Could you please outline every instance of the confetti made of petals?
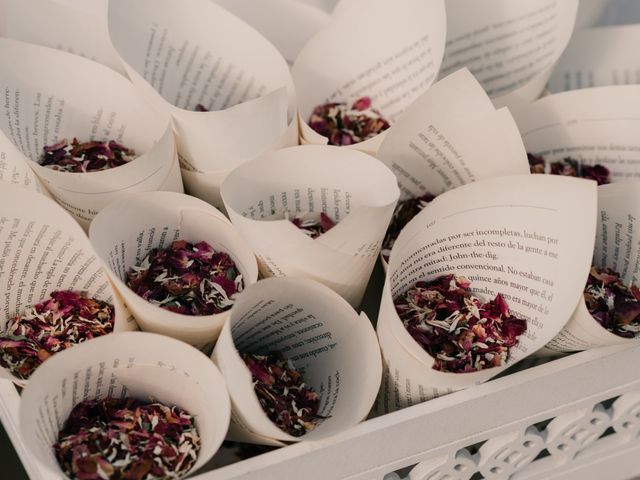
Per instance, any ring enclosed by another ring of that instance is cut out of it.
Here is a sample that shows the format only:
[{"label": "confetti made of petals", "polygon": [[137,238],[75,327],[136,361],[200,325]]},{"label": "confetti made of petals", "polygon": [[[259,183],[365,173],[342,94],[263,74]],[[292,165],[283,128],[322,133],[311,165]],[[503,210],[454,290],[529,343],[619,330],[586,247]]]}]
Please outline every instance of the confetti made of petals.
[{"label": "confetti made of petals", "polygon": [[319,134],[328,138],[330,145],[346,146],[359,143],[374,137],[390,127],[390,124],[377,109],[371,108],[371,98],[363,97],[354,102],[349,109],[346,103],[340,103],[334,102],[316,106],[313,111],[309,121],[309,126]]},{"label": "confetti made of petals", "polygon": [[183,240],[177,240],[167,249],[152,249],[139,265],[132,267],[127,274],[127,285],[138,295],[153,304],[165,309],[181,314],[197,316],[217,314],[232,308],[237,293],[243,291],[244,283],[242,276],[230,255],[224,252],[216,252],[211,245],[204,241],[193,244]]},{"label": "confetti made of petals", "polygon": [[131,398],[106,398],[102,400],[90,400],[81,402],[74,407],[58,436],[58,441],[53,446],[58,463],[63,470],[71,479],[86,480],[100,480],[109,478],[135,480],[178,479],[186,475],[196,461],[200,445],[200,438],[196,429],[193,416],[179,407],[169,407],[159,403],[143,403]]},{"label": "confetti made of petals", "polygon": [[[596,181],[598,185],[602,185],[611,183],[610,172],[608,168],[600,164],[592,165],[594,166],[581,163],[577,160],[570,157],[550,163],[550,174],[555,175],[577,177]],[[543,157],[527,153],[531,174],[546,174],[545,161]]]},{"label": "confetti made of petals", "polygon": [[408,332],[420,346],[435,359],[433,369],[445,372],[460,373],[473,372],[504,365],[508,358],[510,349],[518,344],[519,338],[527,329],[526,321],[512,315],[503,297],[499,294],[491,301],[484,303],[469,291],[470,282],[463,277],[445,275],[428,282],[421,281],[394,300],[396,311]]},{"label": "confetti made of petals", "polygon": [[395,208],[391,222],[387,230],[382,246],[381,252],[384,259],[388,261],[392,249],[398,236],[402,230],[417,214],[421,212],[424,207],[436,197],[428,192],[423,195],[418,197],[414,197],[399,201]]},{"label": "confetti made of petals", "polygon": [[115,312],[113,306],[105,302],[87,297],[82,293],[70,291],[56,291],[51,294],[50,298],[34,306],[28,307],[22,314],[10,319],[4,331],[0,333],[0,365],[10,370],[13,375],[24,380],[28,379],[35,369],[52,355],[74,345],[113,332]]},{"label": "confetti made of petals", "polygon": [[627,286],[621,281],[620,274],[609,268],[602,269],[592,266],[584,292],[584,298],[589,312],[599,324],[612,333],[623,338],[634,338],[640,335],[640,290],[636,285]]},{"label": "confetti made of petals", "polygon": [[291,362],[284,358],[280,352],[274,352],[264,355],[242,353],[243,360],[251,372],[254,383],[254,390],[263,409],[269,418],[273,422],[283,431],[297,438],[314,429],[322,417],[318,416],[319,402],[318,394],[310,387],[305,384],[302,376],[295,368]]},{"label": "confetti made of petals", "polygon": [[297,227],[303,231],[307,235],[313,239],[317,238],[328,231],[337,224],[327,215],[323,212],[320,213],[319,219],[311,218],[304,218],[301,216],[294,216],[293,218],[289,218],[289,212],[285,212],[285,218],[292,222]]},{"label": "confetti made of petals", "polygon": [[44,152],[39,161],[39,165],[58,171],[76,173],[82,173],[102,171],[124,165],[135,159],[135,151],[113,140],[107,142],[91,141],[80,143],[75,137],[70,145],[67,140],[63,139],[56,144],[44,147]]},{"label": "confetti made of petals", "polygon": [[534,155],[530,153],[527,153],[528,160],[530,169],[530,173],[535,174],[545,174],[545,161],[543,157]]}]

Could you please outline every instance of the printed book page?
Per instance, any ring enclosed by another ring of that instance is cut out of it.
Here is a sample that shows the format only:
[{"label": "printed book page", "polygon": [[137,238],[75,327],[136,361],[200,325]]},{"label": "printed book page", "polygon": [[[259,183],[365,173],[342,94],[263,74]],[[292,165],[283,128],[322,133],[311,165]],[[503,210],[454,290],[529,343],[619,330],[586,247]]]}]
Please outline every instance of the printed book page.
[{"label": "printed book page", "polygon": [[59,479],[62,474],[52,447],[64,422],[75,405],[83,400],[133,396],[147,402],[155,400],[170,406],[177,405],[194,416],[201,443],[194,469],[201,467],[213,456],[223,441],[229,424],[230,404],[224,381],[219,371],[208,358],[187,345],[167,337],[143,332],[125,332],[97,338],[56,355],[43,364],[32,376],[32,383],[23,391],[19,412],[21,435],[29,452]]},{"label": "printed book page", "polygon": [[[640,228],[637,221],[640,216],[640,185],[636,182],[626,182],[617,184],[598,186],[598,218],[593,259],[593,265],[600,268],[610,268],[619,274],[625,285],[640,285]],[[546,347],[555,352],[568,352],[619,344],[631,344],[639,342],[639,338],[626,338],[616,335],[599,324],[589,312],[584,299],[580,299],[577,308],[568,324]]]},{"label": "printed book page", "polygon": [[[226,378],[234,407],[230,437],[254,443],[279,444],[283,441],[321,440],[360,422],[367,416],[379,388],[382,370],[379,349],[373,328],[365,314],[358,315],[351,306],[328,288],[309,280],[285,278],[275,278],[262,281],[252,287],[241,297],[224,327],[212,357]],[[239,353],[265,353],[279,351],[304,375],[304,381],[318,393],[320,401],[318,414],[327,418],[301,438],[292,436],[284,432],[268,419],[255,395],[251,375]]]},{"label": "printed book page", "polygon": [[[299,146],[277,151],[242,165],[227,178],[222,187],[222,195],[228,213],[233,223],[248,241],[258,257],[262,275],[268,276],[302,276],[320,281],[347,299],[352,305],[357,306],[360,302],[378,254],[383,237],[399,195],[396,179],[390,171],[374,158],[361,152],[333,146]],[[325,213],[336,225],[318,238],[312,238],[290,221],[295,217],[319,220],[321,212]],[[368,178],[366,183],[361,182],[360,178]]]},{"label": "printed book page", "polygon": [[565,159],[569,157],[589,165],[601,164],[610,170],[612,183],[640,179],[640,138],[637,133],[640,122],[640,86],[613,86],[571,91],[545,97],[525,107],[513,110],[514,117],[520,130],[527,152],[537,155],[542,155],[547,162]]},{"label": "printed book page", "polygon": [[296,115],[296,97],[288,64],[276,48],[248,24],[210,0],[112,0],[109,4],[109,30],[111,38],[139,95],[156,109],[171,115],[177,137],[181,168],[189,172],[185,177],[186,191],[220,207],[219,188],[222,180],[233,168],[269,150],[298,144],[298,129]]},{"label": "printed book page", "polygon": [[403,113],[395,125],[389,129],[377,153],[377,158],[390,168],[397,176],[402,198],[414,197],[430,193],[435,195],[479,179],[502,175],[528,174],[529,169],[523,144],[517,126],[507,109],[496,110],[481,86],[465,68],[441,80],[434,85]]},{"label": "printed book page", "polygon": [[483,0],[471,2],[464,0],[447,0],[447,44],[440,76],[443,77],[465,66],[475,75],[497,106],[513,106],[528,103],[540,95],[555,63],[568,43],[572,34],[578,6],[578,0],[520,0],[516,2],[508,0]]},{"label": "printed book page", "polygon": [[[0,39],[0,59],[13,67],[0,71],[0,87],[4,93],[2,109],[0,109],[0,128],[24,156],[55,199],[86,228],[92,219],[105,205],[125,192],[155,190],[168,187],[182,192],[182,185],[179,173],[174,167],[176,160],[176,149],[169,117],[152,111],[137,95],[129,81],[107,67],[80,57],[49,48],[6,39]],[[107,141],[113,140],[135,151],[135,158],[125,165],[101,171],[89,172],[64,172],[45,167],[39,164],[46,146],[51,146],[64,139],[69,143],[75,138],[82,143],[90,140]],[[54,63],[58,68],[49,68]]]},{"label": "printed book page", "polygon": [[640,60],[635,49],[640,42],[640,24],[592,28],[576,32],[563,55],[556,66],[548,84],[548,89],[553,92],[558,92],[600,86],[635,84],[640,84]]},{"label": "printed book page", "polygon": [[[554,176],[522,175],[487,179],[468,184],[440,195],[409,223],[401,233],[391,253],[378,321],[378,334],[385,363],[385,375],[378,410],[391,411],[485,381],[543,346],[561,330],[570,317],[582,293],[585,277],[590,267],[596,224],[596,182]],[[394,299],[415,285],[417,281],[434,279],[447,274],[462,276],[471,281],[470,291],[486,301],[501,293],[512,315],[527,320],[527,331],[520,337],[518,345],[511,348],[506,362],[499,366],[469,373],[444,372],[433,369],[434,360],[411,336],[396,313]]]},{"label": "printed book page", "polygon": [[241,275],[245,288],[257,281],[258,271],[254,255],[247,244],[223,214],[210,205],[196,198],[171,192],[146,192],[132,195],[112,203],[96,217],[90,228],[89,234],[93,247],[104,262],[113,282],[143,329],[173,337],[205,350],[210,351],[228,315],[228,311],[210,315],[190,316],[173,312],[151,303],[136,294],[127,284],[127,274],[133,267],[141,265],[153,248],[169,248],[174,240],[185,240],[192,243],[206,241],[216,251],[223,251],[232,257]]},{"label": "printed book page", "polygon": [[[14,185],[5,184],[0,191],[0,241],[3,246],[0,262],[0,288],[5,292],[2,316],[3,327],[9,319],[21,314],[26,308],[49,298],[52,292],[60,290],[70,290],[86,292],[90,296],[113,304],[115,311],[114,331],[136,329],[136,324],[110,283],[107,273],[81,228],[70,215],[54,202],[42,195],[35,195],[33,191]],[[15,377],[2,367],[0,375],[22,385],[26,382]]]},{"label": "printed book page", "polygon": [[[306,124],[315,106],[330,102],[345,102],[349,104],[364,96],[372,98],[372,107],[380,111],[383,117],[393,123],[406,108],[430,87],[435,80],[443,56],[445,36],[445,13],[443,0],[400,0],[392,3],[384,0],[369,0],[365,2],[351,0],[338,3],[330,24],[315,35],[301,50],[292,67],[292,72],[298,95],[302,140],[307,143],[326,144],[328,140],[314,131]],[[374,138],[349,147],[369,152],[375,150],[375,146],[367,145],[378,140]],[[366,25],[367,31],[380,33],[367,35],[366,49],[358,39],[364,34],[355,25]],[[328,50],[336,54],[327,55]]]}]

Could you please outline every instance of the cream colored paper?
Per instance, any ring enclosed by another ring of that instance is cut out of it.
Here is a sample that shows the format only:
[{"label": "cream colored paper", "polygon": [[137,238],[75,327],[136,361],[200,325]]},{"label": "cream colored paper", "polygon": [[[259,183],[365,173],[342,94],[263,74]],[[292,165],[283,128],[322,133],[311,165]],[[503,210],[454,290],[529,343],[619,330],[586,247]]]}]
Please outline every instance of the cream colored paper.
[{"label": "cream colored paper", "polygon": [[434,85],[405,111],[385,137],[377,153],[377,158],[390,168],[397,178],[402,198],[418,196],[428,193],[435,195],[473,181],[494,176],[522,174],[527,174],[529,170],[526,154],[516,124],[507,109],[496,110],[480,85],[467,70],[463,69],[441,80]]},{"label": "cream colored paper", "polygon": [[[111,0],[109,6],[109,30],[113,44],[123,60],[127,72],[140,95],[158,110],[171,114],[177,136],[179,153],[187,191],[217,206],[222,206],[219,192],[220,183],[233,168],[271,149],[298,144],[295,93],[288,65],[276,48],[250,26],[211,0]],[[198,103],[208,108],[210,112],[194,112]]]},{"label": "cream colored paper", "polygon": [[[371,156],[358,151],[328,146],[297,146],[273,152],[241,166],[232,172],[223,183],[221,191],[226,209],[233,223],[247,240],[258,257],[261,274],[265,276],[300,276],[314,279],[330,287],[356,307],[360,302],[380,248],[381,243],[399,194],[395,177],[385,166]],[[295,214],[317,216],[324,212],[337,222],[336,226],[316,239],[311,238],[283,217],[285,211]]]},{"label": "cream colored paper", "polygon": [[[229,438],[248,442],[280,445],[284,442],[311,441],[325,439],[360,422],[366,418],[379,388],[382,370],[380,352],[372,325],[364,313],[359,315],[341,298],[325,286],[307,279],[295,278],[271,278],[253,285],[240,297],[223,329],[212,356],[226,379],[233,407]],[[320,402],[319,415],[329,417],[301,437],[294,437],[280,430],[265,414],[255,394],[251,374],[239,353],[266,353],[278,350],[303,372],[305,382],[318,393]]]},{"label": "cream colored paper", "polygon": [[[596,183],[558,176],[522,175],[487,179],[468,184],[440,195],[404,228],[391,255],[378,320],[378,334],[386,370],[378,406],[380,412],[392,411],[488,380],[506,368],[542,347],[560,331],[571,315],[584,287],[583,280],[590,266],[595,231],[596,203]],[[505,365],[475,372],[462,374],[441,372],[433,369],[434,360],[408,333],[396,313],[393,299],[421,280],[430,280],[446,274],[462,275],[470,280],[473,293],[488,301],[498,293],[502,294],[514,315],[527,320],[528,330],[520,338],[518,346],[512,349]]]},{"label": "cream colored paper", "polygon": [[316,8],[326,12],[331,13],[338,2],[338,0],[294,0],[300,3],[310,5]]},{"label": "cream colored paper", "polygon": [[0,130],[0,182],[5,182],[11,184],[18,185],[42,194],[50,196],[43,185],[29,166],[29,161]]},{"label": "cream colored paper", "polygon": [[[137,96],[133,87],[125,78],[102,65],[74,55],[48,48],[0,38],[0,61],[13,66],[0,70],[0,87],[4,93],[4,108],[0,113],[0,128],[25,156],[31,160],[30,164],[55,199],[85,227],[100,209],[126,192],[171,189],[182,192],[181,180],[173,166],[177,162],[174,141],[168,117],[151,111]],[[83,174],[55,171],[37,164],[45,145],[51,145],[64,138],[70,141],[75,137],[82,141],[91,139],[116,140],[135,150],[138,156],[128,164],[108,170]]]},{"label": "cream colored paper", "polygon": [[[400,0],[393,2],[382,0],[344,0],[337,5],[330,24],[315,35],[303,48],[292,66],[292,73],[298,93],[302,143],[326,144],[328,139],[316,133],[306,124],[315,106],[329,102],[351,102],[363,96],[372,97],[372,108],[378,109],[387,120],[393,123],[409,105],[428,89],[435,79],[442,59],[445,36],[445,13],[443,0]],[[350,147],[370,153],[375,152],[381,140],[379,136]]]},{"label": "cream colored paper", "polygon": [[602,16],[599,20],[598,25],[620,25],[625,24],[640,23],[640,4],[635,0],[609,0],[608,4]]},{"label": "cream colored paper", "polygon": [[254,27],[267,38],[270,42],[274,44],[290,64],[294,61],[299,52],[314,34],[329,23],[330,15],[316,7],[296,0],[261,0],[257,2],[253,0],[213,0]]},{"label": "cream colored paper", "polygon": [[[619,273],[625,284],[640,285],[640,227],[637,222],[640,217],[640,182],[626,182],[622,183],[598,186],[598,221],[593,259],[593,264],[601,268],[610,268]],[[631,339],[620,337],[603,328],[590,314],[582,297],[571,319],[562,331],[546,347],[555,352],[568,352],[619,344],[632,344],[640,341],[640,336]]]},{"label": "cream colored paper", "polygon": [[218,336],[229,311],[218,314],[203,316],[191,316],[175,313],[150,303],[133,292],[126,284],[126,275],[130,268],[140,264],[152,248],[168,248],[174,240],[182,239],[192,243],[206,241],[217,251],[224,251],[232,257],[242,275],[245,288],[257,280],[258,271],[254,254],[223,214],[208,204],[194,197],[170,192],[147,192],[127,196],[118,201],[112,203],[97,216],[90,228],[90,239],[98,254],[106,264],[111,278],[143,330],[159,333],[173,337],[205,350],[210,349]]},{"label": "cream colored paper", "polygon": [[7,15],[6,10],[7,12],[6,0],[0,0],[0,37],[6,37],[7,35],[7,22],[6,17]]},{"label": "cream colored paper", "polygon": [[6,36],[13,39],[50,47],[85,57],[105,65],[120,73],[125,74],[120,58],[111,44],[107,26],[107,10],[108,0],[4,0],[6,4],[7,27]]},{"label": "cream colored paper", "polygon": [[134,397],[144,402],[157,401],[167,405],[177,405],[194,416],[201,445],[193,471],[207,463],[222,444],[228,428],[230,416],[230,403],[224,380],[218,369],[207,357],[186,344],[164,336],[141,332],[126,332],[91,340],[56,356],[43,365],[42,369],[35,372],[32,380],[22,394],[19,415],[21,435],[30,453],[53,474],[66,478],[57,463],[52,446],[73,407],[82,401],[92,399]]},{"label": "cream colored paper", "polygon": [[605,27],[587,29],[576,32],[563,55],[560,59],[548,83],[548,87],[551,91],[556,92],[598,86],[629,84],[640,84],[640,59],[637,53],[637,47],[640,43],[640,24],[629,25]]},{"label": "cream colored paper", "polygon": [[447,0],[447,45],[440,75],[445,76],[464,66],[468,67],[480,82],[498,107],[526,104],[541,94],[555,64],[569,41],[574,25],[579,0],[477,0],[470,2],[463,0]]},{"label": "cream colored paper", "polygon": [[[5,184],[0,190],[0,243],[3,247],[0,258],[0,291],[4,292],[0,330],[4,330],[10,318],[20,315],[26,308],[49,298],[52,292],[60,290],[70,290],[86,292],[90,296],[114,305],[115,313],[114,331],[136,329],[136,324],[110,283],[106,272],[83,231],[73,218],[52,200],[20,186]],[[27,382],[14,376],[6,369],[0,367],[0,377],[10,379],[22,385]]]},{"label": "cream colored paper", "polygon": [[603,13],[609,4],[611,3],[610,0],[579,0],[575,24],[575,29],[577,30],[591,27],[597,24]]},{"label": "cream colored paper", "polygon": [[[385,137],[377,153],[377,158],[387,165],[397,177],[402,200],[428,193],[435,195],[473,181],[497,176],[529,173],[528,161],[517,126],[506,108],[496,110],[481,86],[466,68],[440,80],[406,110]],[[384,249],[381,256],[383,267],[387,267],[388,250]]]},{"label": "cream colored paper", "polygon": [[548,96],[520,109],[512,111],[521,133],[527,152],[543,156],[549,162],[555,161],[570,157],[589,165],[600,164],[610,169],[612,182],[640,179],[640,86],[616,86],[577,90]]}]

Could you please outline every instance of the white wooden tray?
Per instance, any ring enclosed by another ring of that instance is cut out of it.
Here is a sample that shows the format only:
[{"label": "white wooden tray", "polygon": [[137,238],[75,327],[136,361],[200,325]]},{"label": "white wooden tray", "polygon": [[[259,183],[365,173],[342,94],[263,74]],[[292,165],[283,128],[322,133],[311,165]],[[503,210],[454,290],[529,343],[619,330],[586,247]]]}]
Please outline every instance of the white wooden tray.
[{"label": "white wooden tray", "polygon": [[[500,479],[627,480],[640,473],[640,347],[611,348],[587,351],[513,373],[480,386],[443,397],[365,422],[326,441],[297,444],[225,466],[218,466],[234,456],[228,451],[219,453],[211,463],[190,478],[201,480],[281,480],[285,479],[324,480],[338,479],[365,480],[397,479],[424,480]],[[11,382],[1,381],[0,386],[0,418],[32,480],[54,480],[56,476],[43,469],[31,457],[18,434],[17,419],[19,394]]]}]

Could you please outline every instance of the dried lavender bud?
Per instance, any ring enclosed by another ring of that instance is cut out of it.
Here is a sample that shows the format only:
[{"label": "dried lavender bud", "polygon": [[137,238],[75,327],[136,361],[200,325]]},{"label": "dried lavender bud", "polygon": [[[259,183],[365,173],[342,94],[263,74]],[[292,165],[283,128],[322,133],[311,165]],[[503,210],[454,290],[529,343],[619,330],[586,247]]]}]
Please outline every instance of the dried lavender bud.
[{"label": "dried lavender bud", "polygon": [[197,104],[195,108],[195,111],[200,112],[209,112],[210,110],[203,105],[201,104]]},{"label": "dried lavender bud", "polygon": [[[578,160],[568,157],[564,159],[550,163],[550,174],[556,175],[577,177],[596,181],[598,185],[608,184],[611,183],[610,172],[608,168],[599,164],[593,165],[581,164]],[[527,153],[531,173],[536,174],[541,174],[545,173],[545,161],[543,157]]]},{"label": "dried lavender bud", "polygon": [[469,291],[470,282],[463,277],[445,275],[428,282],[424,281],[417,282],[415,286],[394,300],[396,311],[407,330],[417,343],[435,359],[433,369],[445,372],[460,373],[473,372],[502,365],[507,361],[510,348],[517,345],[520,337],[527,329],[526,321],[511,315],[503,297],[499,294],[491,301],[484,303]]},{"label": "dried lavender bud", "polygon": [[530,168],[530,173],[535,174],[545,174],[545,161],[543,157],[534,155],[530,153],[527,153],[528,160]]},{"label": "dried lavender bud", "polygon": [[113,140],[107,142],[91,141],[80,143],[75,137],[70,145],[65,138],[53,145],[44,147],[44,152],[38,164],[58,171],[80,173],[108,170],[125,164],[135,159],[135,151],[124,146]]},{"label": "dried lavender bud", "polygon": [[177,240],[167,249],[152,249],[139,265],[133,267],[128,271],[126,284],[138,295],[153,304],[180,314],[199,316],[221,313],[231,308],[237,294],[243,290],[244,284],[242,276],[229,254],[215,251],[207,242],[203,241],[193,244],[183,240]]},{"label": "dried lavender bud", "polygon": [[640,290],[636,285],[627,286],[621,281],[620,274],[609,268],[602,269],[592,266],[584,292],[584,297],[588,310],[597,322],[609,331],[623,338],[633,338],[640,335]]},{"label": "dried lavender bud", "polygon": [[399,201],[395,208],[391,222],[388,228],[382,244],[382,248],[381,252],[384,259],[388,261],[391,251],[396,240],[403,228],[430,202],[436,197],[430,193],[426,193],[419,197],[414,197]]},{"label": "dried lavender bud", "polygon": [[102,400],[90,400],[81,402],[74,407],[58,436],[58,441],[53,446],[57,460],[61,468],[71,479],[86,480],[120,479],[131,480],[177,479],[186,475],[196,461],[200,445],[200,438],[195,425],[193,416],[179,407],[169,407],[159,403],[144,404],[133,398],[106,398]]},{"label": "dried lavender bud", "polygon": [[280,352],[274,352],[264,355],[242,353],[243,360],[251,372],[254,383],[254,390],[263,409],[269,418],[273,422],[282,430],[290,435],[298,437],[315,428],[318,422],[322,417],[318,416],[319,402],[318,394],[310,387],[305,384],[301,374],[297,371],[291,362],[283,357]]},{"label": "dried lavender bud", "polygon": [[345,102],[337,103],[328,103],[316,106],[309,121],[309,126],[318,133],[328,138],[330,145],[352,145],[372,138],[390,127],[389,122],[383,118],[381,113],[376,109],[371,108],[371,97],[362,97],[354,102],[350,109]]},{"label": "dried lavender bud", "polygon": [[0,335],[0,365],[10,370],[13,375],[24,380],[28,379],[35,369],[52,355],[81,342],[113,332],[115,310],[110,304],[93,298],[87,298],[84,294],[71,291],[54,291],[50,298],[34,306],[28,307],[23,314],[10,319],[5,329]]},{"label": "dried lavender bud", "polygon": [[285,218],[290,221],[307,235],[313,239],[317,238],[328,231],[337,224],[327,215],[323,212],[321,212],[318,219],[314,218],[305,218],[302,216],[294,216],[293,218],[289,218],[289,212],[285,212]]}]

